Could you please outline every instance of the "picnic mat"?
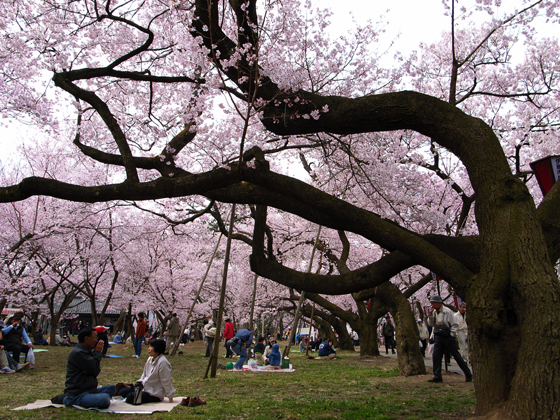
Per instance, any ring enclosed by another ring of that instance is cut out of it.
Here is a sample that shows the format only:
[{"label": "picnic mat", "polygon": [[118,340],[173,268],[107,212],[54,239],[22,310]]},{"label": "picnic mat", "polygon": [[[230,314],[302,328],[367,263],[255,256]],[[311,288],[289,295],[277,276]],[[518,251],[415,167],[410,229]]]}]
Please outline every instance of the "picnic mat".
[{"label": "picnic mat", "polygon": [[227,371],[232,372],[241,372],[239,371],[248,372],[254,372],[259,373],[263,372],[276,373],[290,373],[295,372],[295,369],[291,368],[292,369],[267,369],[266,370],[264,366],[258,366],[255,368],[249,368],[249,366],[248,365],[244,365],[241,370],[236,371],[232,369]]},{"label": "picnic mat", "polygon": [[112,358],[123,358],[123,356],[111,354],[107,354],[109,355],[105,355],[105,357]]},{"label": "picnic mat", "polygon": [[[123,400],[118,400],[112,399],[109,408],[105,409],[90,408],[88,409],[77,406],[73,408],[89,411],[124,414],[151,414],[155,412],[167,411],[168,412],[172,410],[175,406],[179,405],[183,397],[174,397],[175,402],[171,403],[167,402],[147,403],[135,406],[127,403]],[[33,403],[28,404],[25,406],[15,408],[11,411],[22,410],[29,410],[49,407],[62,408],[66,407],[62,404],[54,404],[49,400],[38,400]]]}]

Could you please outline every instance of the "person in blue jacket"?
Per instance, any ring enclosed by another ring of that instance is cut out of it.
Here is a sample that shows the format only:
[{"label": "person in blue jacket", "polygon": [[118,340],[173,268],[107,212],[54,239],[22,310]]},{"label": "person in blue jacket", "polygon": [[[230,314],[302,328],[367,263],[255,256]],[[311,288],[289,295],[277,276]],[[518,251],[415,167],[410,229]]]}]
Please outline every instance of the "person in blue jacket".
[{"label": "person in blue jacket", "polygon": [[253,335],[251,331],[247,329],[242,329],[237,332],[232,340],[230,340],[232,343],[231,348],[234,352],[240,356],[239,360],[235,363],[234,368],[238,370],[242,369],[243,363],[248,359],[248,355],[247,350],[251,347],[253,339]]},{"label": "person in blue jacket", "polygon": [[279,351],[279,345],[275,343],[272,347],[272,351],[269,355],[267,359],[267,363],[271,366],[275,366],[279,367],[281,364],[281,359],[282,357],[280,352]]},{"label": "person in blue jacket", "polygon": [[327,359],[332,359],[337,358],[336,352],[332,346],[332,340],[328,339],[329,340],[325,339],[320,345],[319,347],[319,351],[318,353],[319,357]]}]

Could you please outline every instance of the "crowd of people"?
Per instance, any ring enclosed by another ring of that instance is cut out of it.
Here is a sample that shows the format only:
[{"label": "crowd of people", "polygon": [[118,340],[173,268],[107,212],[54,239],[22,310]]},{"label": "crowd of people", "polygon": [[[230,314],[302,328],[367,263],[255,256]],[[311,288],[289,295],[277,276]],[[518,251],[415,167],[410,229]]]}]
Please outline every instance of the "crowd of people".
[{"label": "crowd of people", "polygon": [[[98,387],[97,377],[101,370],[101,361],[106,355],[109,344],[111,328],[107,326],[92,327],[75,321],[72,325],[71,332],[65,331],[60,335],[55,335],[56,345],[73,346],[68,357],[64,394],[58,396],[67,408],[76,405],[86,408],[108,408],[112,397],[119,396],[128,403],[134,404],[163,401],[165,397],[172,403],[176,391],[172,384],[172,372],[171,365],[165,356],[176,342],[185,344],[192,340],[200,339],[205,341],[205,357],[211,357],[216,336],[222,336],[226,359],[238,355],[238,361],[232,366],[232,370],[240,370],[250,358],[249,366],[276,369],[282,367],[282,356],[275,334],[267,337],[260,335],[254,342],[254,333],[248,329],[235,330],[231,319],[227,318],[223,329],[219,334],[210,314],[204,318],[201,325],[194,325],[183,331],[176,313],[171,314],[166,330],[160,339],[159,331],[148,328],[145,314],[141,311],[137,315],[134,338],[125,339],[125,332],[117,331],[113,337],[113,344],[123,344],[128,340],[134,348],[133,358],[141,358],[143,345],[148,345],[148,359],[139,380],[134,384],[123,383]],[[441,368],[443,359],[453,357],[464,373],[467,383],[473,379],[468,364],[466,303],[461,302],[457,313],[444,305],[440,295],[430,297],[430,306],[425,317],[419,318],[417,322],[419,345],[422,356],[427,357],[431,352],[433,363],[433,378],[428,382],[442,382]],[[31,342],[21,314],[17,313],[4,321],[0,319],[0,373],[11,373],[25,369],[32,369],[34,361],[30,362],[26,359],[33,356],[34,345],[48,345],[41,328],[36,331]],[[298,333],[295,343],[301,353],[317,352],[317,357],[307,356],[320,360],[330,360],[338,358],[332,339]],[[388,313],[378,325],[380,344],[384,346],[385,352],[395,354],[395,337],[396,329],[391,317]],[[206,403],[197,397],[181,401],[183,405],[195,406]],[[359,337],[355,330],[350,335],[354,345],[359,345]],[[25,354],[24,363],[19,363],[21,353]],[[71,337],[77,336],[77,343],[73,343]]]}]

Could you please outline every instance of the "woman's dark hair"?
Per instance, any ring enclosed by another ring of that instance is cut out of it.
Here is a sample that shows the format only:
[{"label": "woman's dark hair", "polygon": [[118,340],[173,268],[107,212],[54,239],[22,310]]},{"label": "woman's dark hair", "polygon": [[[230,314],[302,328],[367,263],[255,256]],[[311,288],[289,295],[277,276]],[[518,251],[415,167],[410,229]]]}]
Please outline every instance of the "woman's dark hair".
[{"label": "woman's dark hair", "polygon": [[164,353],[166,348],[166,344],[165,340],[161,339],[153,339],[149,341],[149,346],[151,346],[158,355],[160,355]]}]

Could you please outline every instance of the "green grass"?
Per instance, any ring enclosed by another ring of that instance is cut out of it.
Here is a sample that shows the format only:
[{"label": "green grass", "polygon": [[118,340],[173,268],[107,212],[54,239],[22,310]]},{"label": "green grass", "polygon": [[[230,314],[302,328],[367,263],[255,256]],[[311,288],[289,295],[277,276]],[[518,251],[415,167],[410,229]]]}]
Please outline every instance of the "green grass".
[{"label": "green grass", "polygon": [[[305,419],[370,419],[383,420],[452,419],[462,420],[473,415],[475,402],[473,384],[464,384],[464,378],[457,375],[450,375],[444,378],[444,384],[427,384],[431,375],[407,378],[398,376],[396,360],[382,357],[361,359],[357,353],[341,352],[341,359],[328,361],[306,360],[303,354],[290,353],[296,373],[259,373],[218,371],[216,379],[202,379],[208,359],[203,357],[202,342],[186,345],[184,354],[169,358],[173,368],[173,382],[179,396],[198,396],[208,401],[207,405],[193,408],[178,406],[169,413],[155,413],[149,417],[142,415],[125,415],[126,419],[238,419],[286,420]],[[70,409],[45,409],[15,412],[10,409],[41,399],[48,399],[63,392],[67,357],[70,349],[61,347],[44,347],[50,351],[36,354],[36,369],[9,375],[0,375],[0,385],[2,389],[2,407],[0,419],[115,419],[116,415],[88,412]],[[103,359],[101,374],[98,379],[101,385],[122,382],[132,382],[140,377],[147,355],[145,349],[140,360],[132,358],[133,351],[129,344],[110,348],[109,353],[124,355],[121,359]],[[219,363],[226,364],[227,359],[220,358]]]}]

